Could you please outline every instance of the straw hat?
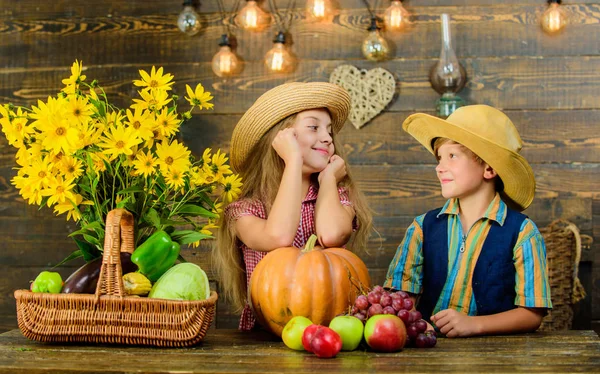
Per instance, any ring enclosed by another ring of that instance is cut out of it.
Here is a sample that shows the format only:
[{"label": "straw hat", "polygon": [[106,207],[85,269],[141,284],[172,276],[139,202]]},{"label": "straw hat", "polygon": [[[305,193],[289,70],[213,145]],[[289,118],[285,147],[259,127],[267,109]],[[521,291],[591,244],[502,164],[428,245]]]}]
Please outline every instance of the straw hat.
[{"label": "straw hat", "polygon": [[403,129],[415,138],[433,154],[433,142],[437,137],[447,138],[463,145],[472,151],[494,169],[500,177],[504,185],[504,190],[500,193],[508,205],[520,211],[525,210],[532,202],[535,190],[535,181],[533,172],[529,164],[519,153],[522,147],[522,141],[516,128],[509,118],[501,111],[486,105],[471,105],[459,108],[445,120],[427,114],[419,113],[410,116],[403,122]]},{"label": "straw hat", "polygon": [[343,126],[349,113],[351,100],[348,92],[343,88],[337,85],[325,82],[314,82],[308,83],[296,82],[281,85],[273,88],[260,96],[241,118],[233,131],[230,152],[230,163],[234,171],[239,173],[245,168],[244,164],[250,152],[264,134],[280,121],[291,115],[305,110],[321,108],[327,108],[331,116],[332,129],[334,133],[339,132]]}]

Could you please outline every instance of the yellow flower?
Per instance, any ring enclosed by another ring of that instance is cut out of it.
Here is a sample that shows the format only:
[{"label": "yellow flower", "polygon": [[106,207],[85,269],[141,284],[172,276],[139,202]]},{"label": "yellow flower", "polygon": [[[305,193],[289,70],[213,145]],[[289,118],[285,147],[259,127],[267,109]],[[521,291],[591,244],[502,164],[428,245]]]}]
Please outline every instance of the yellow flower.
[{"label": "yellow flower", "polygon": [[53,151],[57,153],[61,151],[66,154],[70,154],[76,149],[79,142],[79,134],[77,128],[71,125],[65,120],[56,119],[49,122],[43,127],[41,128],[43,140],[42,143],[43,147],[47,150]]},{"label": "yellow flower", "polygon": [[175,140],[170,144],[161,143],[156,145],[156,154],[158,158],[157,162],[162,172],[173,170],[177,170],[181,172],[187,171],[191,165],[189,158],[190,156],[190,151],[182,144]]},{"label": "yellow flower", "polygon": [[205,164],[204,169],[206,170],[210,170],[215,177],[218,182],[226,175],[233,174],[229,166],[224,164],[228,159],[225,154],[218,150],[216,154],[213,155],[210,163]]},{"label": "yellow flower", "polygon": [[186,84],[186,90],[189,97],[184,98],[194,107],[198,107],[202,110],[203,108],[208,109],[212,109],[214,105],[208,101],[214,99],[210,92],[204,90],[204,87],[199,83],[193,91],[190,86]]},{"label": "yellow flower", "polygon": [[174,82],[170,82],[174,77],[170,74],[163,75],[163,69],[161,66],[157,71],[153,65],[150,74],[143,70],[139,70],[140,75],[142,78],[142,80],[134,80],[133,82],[135,86],[141,87],[145,87],[144,90],[164,90],[166,91],[171,90],[171,86],[175,83]]},{"label": "yellow flower", "polygon": [[131,155],[133,152],[132,148],[141,142],[141,139],[135,136],[133,128],[126,128],[122,126],[118,126],[114,127],[111,127],[107,133],[106,131],[101,139],[102,143],[98,144],[98,146],[106,149],[102,152],[110,156],[110,161],[122,154],[127,155]]},{"label": "yellow flower", "polygon": [[224,190],[222,196],[223,200],[228,203],[234,200],[238,197],[241,192],[241,185],[242,187],[241,178],[236,174],[225,177],[223,184]]},{"label": "yellow flower", "polygon": [[63,81],[61,82],[67,86],[62,91],[68,94],[74,94],[80,83],[86,79],[86,76],[81,74],[82,70],[82,61],[75,60],[71,68],[71,75],[69,78],[61,80]]},{"label": "yellow flower", "polygon": [[32,113],[28,114],[34,120],[31,125],[35,128],[40,130],[44,127],[48,125],[48,123],[57,119],[60,120],[66,116],[66,112],[67,100],[61,97],[56,98],[48,97],[47,104],[40,100],[38,100],[38,106],[31,105]]},{"label": "yellow flower", "polygon": [[112,111],[105,116],[107,117],[103,117],[101,122],[105,129],[108,128],[114,127],[118,127],[122,126],[125,118],[125,115],[122,114],[121,111]]},{"label": "yellow flower", "polygon": [[154,174],[157,163],[151,152],[147,151],[146,153],[142,152],[139,152],[133,164],[137,175],[143,175],[145,178],[153,174]]},{"label": "yellow flower", "polygon": [[157,127],[163,136],[168,137],[177,133],[179,129],[179,126],[181,122],[177,117],[177,113],[174,111],[169,112],[168,108],[163,108],[163,109],[156,119]]},{"label": "yellow flower", "polygon": [[79,194],[75,194],[75,200],[68,200],[63,203],[59,203],[54,206],[54,212],[58,215],[62,214],[67,213],[67,221],[72,218],[76,223],[81,217],[81,213],[77,206],[82,205],[94,205],[93,201],[83,201],[83,197]]},{"label": "yellow flower", "polygon": [[96,128],[92,122],[88,122],[87,124],[79,124],[77,127],[79,133],[78,140],[76,147],[78,150],[86,147],[90,145],[98,143],[103,131],[102,128]]},{"label": "yellow flower", "polygon": [[75,186],[73,183],[73,179],[65,179],[61,176],[56,176],[50,180],[49,186],[41,191],[42,196],[49,196],[47,203],[48,206],[52,206],[56,203],[64,203],[68,200],[76,200],[72,190]]},{"label": "yellow flower", "polygon": [[180,188],[184,186],[185,182],[184,180],[184,176],[183,172],[177,169],[171,168],[164,174],[167,185],[175,190]]},{"label": "yellow flower", "polygon": [[83,163],[77,158],[70,156],[64,156],[58,164],[58,167],[61,173],[68,179],[76,179],[80,177],[83,173]]},{"label": "yellow flower", "polygon": [[94,171],[98,172],[102,172],[106,171],[106,167],[105,162],[109,164],[109,159],[103,153],[99,152],[95,153],[90,153],[91,158],[94,166]]},{"label": "yellow flower", "polygon": [[87,124],[91,119],[91,117],[94,113],[94,106],[88,102],[87,98],[79,97],[71,97],[67,105],[66,118],[68,120],[78,124]]},{"label": "yellow flower", "polygon": [[125,123],[134,129],[134,134],[140,138],[144,141],[150,140],[153,136],[154,121],[152,121],[151,114],[149,111],[136,108],[134,112],[129,109],[126,110],[127,121]]},{"label": "yellow flower", "polygon": [[130,107],[134,109],[140,108],[141,109],[146,109],[152,111],[152,112],[161,110],[165,106],[169,103],[172,99],[168,97],[168,93],[162,89],[158,91],[138,91],[143,100],[137,99],[132,99],[135,103]]},{"label": "yellow flower", "polygon": [[51,168],[52,170],[52,164],[49,157],[45,157],[32,160],[31,165],[27,166],[22,169],[24,173],[28,176],[28,184],[32,186],[32,188],[39,189],[45,188],[49,185],[50,179],[52,176]]},{"label": "yellow flower", "polygon": [[0,114],[3,116],[0,119],[0,124],[9,144],[17,148],[21,148],[24,147],[24,140],[28,140],[36,132],[32,127],[27,125],[27,119],[21,108],[18,108],[17,113],[9,113],[7,109],[4,106],[0,105]]}]

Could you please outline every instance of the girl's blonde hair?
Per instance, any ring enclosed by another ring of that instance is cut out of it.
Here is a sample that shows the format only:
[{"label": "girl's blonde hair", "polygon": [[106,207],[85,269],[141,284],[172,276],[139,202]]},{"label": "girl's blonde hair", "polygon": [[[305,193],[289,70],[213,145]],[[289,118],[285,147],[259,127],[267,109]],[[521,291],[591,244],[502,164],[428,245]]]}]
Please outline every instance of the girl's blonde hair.
[{"label": "girl's blonde hair", "polygon": [[[264,205],[268,215],[277,194],[285,166],[284,162],[279,156],[272,146],[272,142],[280,130],[293,126],[297,115],[293,114],[276,124],[263,136],[250,153],[245,163],[246,167],[241,176],[243,183],[242,189],[239,199],[260,200]],[[220,280],[220,289],[224,296],[229,299],[238,311],[243,308],[247,300],[247,287],[246,274],[243,257],[238,245],[238,239],[235,230],[235,223],[224,213],[220,220],[217,238],[217,248],[213,252],[213,262]],[[347,166],[347,176],[339,183],[348,190],[349,197],[355,211],[358,227],[347,246],[359,254],[365,252],[368,239],[372,225],[372,213],[363,194],[359,191]],[[336,154],[345,159],[343,153],[343,148],[336,142],[336,135],[332,135]],[[313,174],[313,183],[317,183],[317,174]]]}]

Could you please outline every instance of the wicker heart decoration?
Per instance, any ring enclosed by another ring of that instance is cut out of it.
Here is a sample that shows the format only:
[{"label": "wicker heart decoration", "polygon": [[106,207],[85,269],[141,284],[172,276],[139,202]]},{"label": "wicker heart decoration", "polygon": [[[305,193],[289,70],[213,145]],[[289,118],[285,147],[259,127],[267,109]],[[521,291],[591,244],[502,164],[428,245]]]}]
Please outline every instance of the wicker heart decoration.
[{"label": "wicker heart decoration", "polygon": [[392,74],[388,71],[382,68],[377,68],[369,70],[359,69],[351,65],[341,65],[334,70],[330,76],[330,83],[334,83],[339,85],[347,90],[351,97],[352,105],[349,119],[356,128],[359,129],[381,112],[390,102],[394,96],[396,83]]}]

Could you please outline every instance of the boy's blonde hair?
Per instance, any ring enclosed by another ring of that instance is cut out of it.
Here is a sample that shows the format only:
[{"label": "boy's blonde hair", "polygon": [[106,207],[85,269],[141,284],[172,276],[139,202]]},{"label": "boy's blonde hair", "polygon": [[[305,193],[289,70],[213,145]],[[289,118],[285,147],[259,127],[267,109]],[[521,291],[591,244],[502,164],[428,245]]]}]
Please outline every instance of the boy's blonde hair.
[{"label": "boy's blonde hair", "polygon": [[[272,146],[272,142],[279,131],[293,126],[298,114],[293,114],[278,123],[265,133],[249,154],[246,165],[249,165],[241,176],[243,183],[242,189],[239,199],[258,200],[262,202],[268,215],[277,194],[285,166],[284,162]],[[238,311],[243,308],[247,300],[247,288],[246,273],[242,254],[238,246],[238,239],[235,230],[235,222],[223,214],[220,221],[217,237],[217,248],[213,252],[213,264],[221,281],[220,288],[225,297],[229,299]],[[359,253],[365,252],[368,239],[372,225],[372,214],[365,197],[358,189],[351,175],[349,168],[346,168],[347,176],[339,183],[348,190],[349,198],[353,205],[358,225],[358,229],[349,242],[348,247]],[[345,160],[342,146],[336,141],[336,136],[332,135],[335,153]],[[317,174],[313,174],[313,183],[317,183]]]},{"label": "boy's blonde hair", "polygon": [[[441,146],[445,144],[457,144],[461,146],[461,148],[477,162],[481,165],[487,163],[467,147],[453,140],[446,138],[439,137],[434,140],[432,149],[433,148],[435,156],[438,157],[438,151]],[[501,179],[498,174],[496,177],[494,177],[495,188],[498,193],[504,190],[504,186]]]}]

